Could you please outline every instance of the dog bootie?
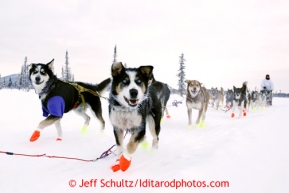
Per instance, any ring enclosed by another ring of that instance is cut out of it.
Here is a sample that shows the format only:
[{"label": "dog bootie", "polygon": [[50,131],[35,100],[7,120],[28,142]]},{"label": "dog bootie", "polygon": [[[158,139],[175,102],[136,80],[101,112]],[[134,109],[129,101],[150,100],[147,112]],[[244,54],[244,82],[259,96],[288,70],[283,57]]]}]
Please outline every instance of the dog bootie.
[{"label": "dog bootie", "polygon": [[62,138],[57,138],[56,141],[62,141]]},{"label": "dog bootie", "polygon": [[205,122],[203,121],[200,123],[200,127],[203,128],[205,127]]},{"label": "dog bootie", "polygon": [[141,148],[145,150],[147,150],[149,146],[149,142],[147,141],[143,141],[141,144]]},{"label": "dog bootie", "polygon": [[231,115],[232,118],[235,116],[233,112]]},{"label": "dog bootie", "polygon": [[35,130],[30,139],[30,142],[33,142],[37,140],[40,136],[40,131],[36,130]]},{"label": "dog bootie", "polygon": [[246,116],[246,112],[247,111],[243,110],[243,116]]},{"label": "dog bootie", "polygon": [[169,115],[166,116],[167,118],[171,118],[171,116]]},{"label": "dog bootie", "polygon": [[125,152],[120,158],[119,165],[120,165],[120,169],[124,172],[125,171],[130,167],[131,163],[131,158],[129,154]]},{"label": "dog bootie", "polygon": [[81,130],[81,134],[85,134],[87,131],[88,125],[84,125]]},{"label": "dog bootie", "polygon": [[111,168],[113,171],[114,172],[118,171],[119,169],[120,171],[119,159],[117,159],[116,162]]}]

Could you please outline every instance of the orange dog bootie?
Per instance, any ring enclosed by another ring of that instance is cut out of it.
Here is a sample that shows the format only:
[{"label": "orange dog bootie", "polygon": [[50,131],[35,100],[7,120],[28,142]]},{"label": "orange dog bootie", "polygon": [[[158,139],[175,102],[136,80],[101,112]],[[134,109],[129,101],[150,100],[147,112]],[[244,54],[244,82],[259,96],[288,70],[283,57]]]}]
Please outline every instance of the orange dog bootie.
[{"label": "orange dog bootie", "polygon": [[110,168],[114,171],[112,172],[115,172],[119,170],[120,170],[119,158],[118,160],[117,158],[116,163]]},{"label": "orange dog bootie", "polygon": [[114,172],[121,170],[124,172],[125,171],[130,167],[131,163],[131,158],[129,154],[127,153],[123,153],[120,158],[116,160],[116,162],[111,168],[113,171]]},{"label": "orange dog bootie", "polygon": [[30,142],[33,142],[37,140],[40,136],[40,131],[36,130],[35,130],[30,139]]},{"label": "orange dog bootie", "polygon": [[120,158],[120,163],[119,161],[120,168],[123,172],[125,171],[130,167],[131,163],[131,159],[130,155],[126,155],[129,153],[125,154],[127,153],[123,153],[123,154]]}]

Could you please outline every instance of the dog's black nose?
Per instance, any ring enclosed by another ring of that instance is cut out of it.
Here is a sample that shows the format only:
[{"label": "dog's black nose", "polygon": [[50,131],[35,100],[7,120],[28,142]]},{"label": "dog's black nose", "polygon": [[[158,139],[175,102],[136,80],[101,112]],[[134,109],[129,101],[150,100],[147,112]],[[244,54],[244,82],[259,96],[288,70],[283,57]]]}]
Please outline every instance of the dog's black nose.
[{"label": "dog's black nose", "polygon": [[37,76],[35,79],[37,83],[38,82],[40,81],[40,77]]},{"label": "dog's black nose", "polygon": [[136,98],[138,94],[138,91],[136,89],[132,89],[129,91],[130,93],[131,98]]}]

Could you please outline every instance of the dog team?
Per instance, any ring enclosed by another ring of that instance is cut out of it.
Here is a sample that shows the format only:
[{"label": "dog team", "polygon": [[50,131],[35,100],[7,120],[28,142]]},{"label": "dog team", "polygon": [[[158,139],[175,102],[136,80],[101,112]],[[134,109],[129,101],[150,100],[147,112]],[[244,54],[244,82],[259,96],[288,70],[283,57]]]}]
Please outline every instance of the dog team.
[{"label": "dog team", "polygon": [[[33,63],[29,65],[29,78],[33,87],[41,100],[43,116],[46,118],[38,124],[37,128],[31,136],[30,141],[33,142],[39,138],[44,128],[53,124],[55,125],[57,132],[57,142],[62,140],[61,118],[64,114],[72,110],[77,114],[85,119],[83,129],[89,125],[90,118],[85,112],[89,108],[94,116],[100,121],[102,132],[105,127],[105,122],[102,116],[102,108],[100,99],[102,92],[109,90],[109,118],[113,128],[117,149],[118,158],[111,168],[115,172],[120,170],[125,171],[129,168],[133,154],[136,150],[139,144],[144,141],[146,132],[146,123],[152,136],[152,148],[157,149],[161,127],[161,120],[166,112],[167,117],[169,117],[166,106],[170,96],[170,91],[167,84],[158,81],[154,78],[153,71],[154,66],[141,66],[137,68],[127,68],[120,62],[113,63],[111,67],[111,76],[100,83],[95,85],[79,82],[66,82],[57,78],[53,72],[53,66],[54,60],[46,64],[38,63]],[[192,109],[196,109],[199,111],[197,119],[195,122],[196,127],[204,127],[207,109],[210,102],[216,105],[217,110],[222,103],[225,95],[223,89],[212,88],[210,92],[198,80],[186,80],[187,88],[186,102],[188,117],[188,125],[192,128]],[[233,87],[233,91],[229,89],[226,93],[226,107],[232,109],[232,117],[234,117],[234,111],[237,106],[239,110],[239,117],[245,116],[250,107],[257,108],[265,105],[269,99],[270,92],[266,91],[256,92],[249,93],[246,82],[239,88]],[[131,135],[129,141],[124,149],[123,139],[125,132],[128,131]]]}]

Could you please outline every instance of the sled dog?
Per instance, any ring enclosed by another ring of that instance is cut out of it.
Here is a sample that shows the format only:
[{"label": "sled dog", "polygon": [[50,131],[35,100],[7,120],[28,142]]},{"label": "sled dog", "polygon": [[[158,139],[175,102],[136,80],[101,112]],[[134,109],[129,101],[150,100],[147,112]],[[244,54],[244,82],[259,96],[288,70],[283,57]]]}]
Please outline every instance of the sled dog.
[{"label": "sled dog", "polygon": [[237,88],[234,86],[233,85],[234,100],[233,98],[232,112],[231,117],[233,118],[235,116],[234,111],[237,106],[239,110],[239,118],[243,117],[242,116],[242,111],[243,113],[243,115],[246,116],[246,114],[245,110],[247,106],[247,81],[245,81],[242,86],[241,88]]},{"label": "sled dog", "polygon": [[93,115],[98,118],[101,123],[101,130],[104,130],[105,122],[102,116],[102,111],[100,98],[96,95],[104,91],[108,87],[111,80],[109,78],[103,81],[99,84],[95,86],[88,84],[79,82],[75,83],[71,83],[65,82],[59,79],[54,75],[53,71],[53,67],[54,59],[52,61],[46,64],[38,63],[34,63],[30,64],[28,68],[29,72],[29,78],[33,87],[38,95],[42,105],[43,116],[47,118],[40,122],[30,139],[31,143],[32,142],[36,141],[40,136],[41,131],[48,126],[54,124],[57,130],[58,135],[57,140],[62,141],[62,130],[61,126],[60,121],[64,114],[72,110],[80,116],[84,118],[85,122],[83,128],[85,128],[89,125],[90,117],[86,113],[86,108],[90,107]]},{"label": "sled dog", "polygon": [[253,110],[256,110],[258,106],[259,102],[259,95],[258,91],[254,90],[256,91],[252,91],[250,96],[251,100],[251,104],[250,105]]},{"label": "sled dog", "polygon": [[214,88],[212,86],[211,91],[211,95],[213,103],[213,106],[215,103],[216,107],[216,110],[218,110],[220,103],[223,104],[224,96],[224,91],[222,87],[221,88],[219,91],[216,86],[216,88]]},{"label": "sled dog", "polygon": [[190,128],[192,124],[192,109],[196,109],[200,111],[199,112],[195,125],[197,127],[199,126],[204,127],[205,125],[206,112],[208,107],[209,101],[211,99],[211,95],[210,94],[205,87],[202,87],[202,83],[196,80],[186,80],[185,83],[187,83],[187,87],[186,102],[188,117],[188,124]]},{"label": "sled dog", "polygon": [[164,115],[164,111],[166,113],[166,117],[169,118],[170,118],[170,116],[167,107],[167,103],[170,97],[170,93],[171,93],[169,88],[168,85],[159,81],[156,81],[153,74],[149,80],[149,86],[154,87],[155,91],[156,90],[158,98],[161,102],[162,106],[162,119]]},{"label": "sled dog", "polygon": [[[112,80],[110,93],[109,96],[109,117],[113,128],[117,149],[117,153],[120,157],[117,161],[111,168],[114,172],[119,170],[126,171],[129,167],[131,163],[131,158],[139,144],[145,139],[146,127],[146,122],[148,122],[149,128],[153,138],[152,147],[156,149],[158,145],[160,129],[161,129],[160,124],[162,113],[162,105],[160,100],[158,97],[158,92],[154,86],[149,86],[149,81],[151,78],[153,70],[153,66],[141,66],[138,68],[125,68],[121,62],[112,63],[111,72]],[[124,149],[123,142],[124,132],[130,132],[131,136],[128,143]]]}]

